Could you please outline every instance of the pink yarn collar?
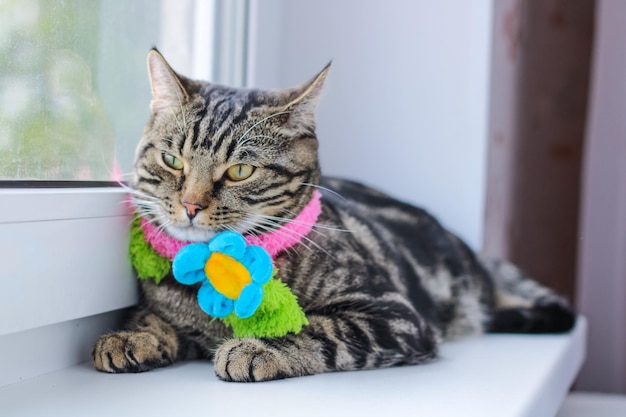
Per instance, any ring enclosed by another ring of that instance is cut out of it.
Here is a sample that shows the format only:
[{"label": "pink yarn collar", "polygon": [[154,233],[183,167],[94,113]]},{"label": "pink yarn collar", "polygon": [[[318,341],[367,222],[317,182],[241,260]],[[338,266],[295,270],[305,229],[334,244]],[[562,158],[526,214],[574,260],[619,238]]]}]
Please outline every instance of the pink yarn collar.
[{"label": "pink yarn collar", "polygon": [[[278,229],[262,235],[245,235],[246,241],[249,245],[257,245],[266,249],[272,258],[281,252],[290,248],[300,242],[302,236],[306,236],[311,230],[321,212],[321,193],[315,190],[311,200],[300,213],[297,217]],[[191,243],[186,241],[181,241],[171,237],[159,230],[151,223],[142,218],[141,225],[144,234],[144,238],[159,255],[172,260],[181,248]]]}]

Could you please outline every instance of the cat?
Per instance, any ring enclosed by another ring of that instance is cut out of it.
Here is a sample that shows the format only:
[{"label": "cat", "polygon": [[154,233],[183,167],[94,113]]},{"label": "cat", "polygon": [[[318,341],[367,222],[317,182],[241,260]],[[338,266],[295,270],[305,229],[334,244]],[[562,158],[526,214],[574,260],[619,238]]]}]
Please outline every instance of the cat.
[{"label": "cat", "polygon": [[424,363],[436,357],[439,344],[446,340],[489,332],[540,333],[567,333],[575,323],[575,312],[564,298],[535,282],[510,263],[479,256],[426,211],[394,199],[381,192],[355,182],[321,176],[317,154],[318,142],[315,132],[315,109],[331,64],[308,82],[282,91],[231,88],[195,80],[177,74],[155,48],[148,53],[148,68],[152,91],[151,116],[136,150],[134,177],[129,184],[137,214],[163,234],[178,241],[206,242],[219,232],[230,230],[250,236],[266,234],[290,223],[321,194],[320,214],[308,233],[299,235],[297,244],[279,253],[274,260],[280,278],[294,293],[309,323],[298,333],[289,333],[281,337],[233,337],[232,329],[200,310],[196,296],[197,286],[182,285],[168,272],[161,282],[142,278],[140,301],[124,330],[102,335],[92,349],[95,368],[109,373],[141,372],[190,358],[213,359],[216,376],[225,381],[263,381],[335,371],[380,368]]}]

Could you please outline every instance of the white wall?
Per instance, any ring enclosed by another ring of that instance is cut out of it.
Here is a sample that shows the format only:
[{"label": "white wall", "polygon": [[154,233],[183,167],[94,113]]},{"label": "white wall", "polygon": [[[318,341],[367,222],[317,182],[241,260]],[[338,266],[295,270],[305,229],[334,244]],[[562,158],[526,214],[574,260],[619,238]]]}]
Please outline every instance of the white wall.
[{"label": "white wall", "polygon": [[577,385],[580,389],[626,393],[626,117],[626,56],[624,52],[623,40],[626,36],[623,18],[626,14],[626,2],[619,0],[600,0],[596,17],[596,33],[590,109],[584,161],[582,213],[580,228],[578,302],[581,313],[588,318],[590,326],[588,355]]},{"label": "white wall", "polygon": [[491,43],[491,0],[466,1],[398,0],[391,1],[323,0],[310,1],[254,0],[251,15],[252,23],[249,86],[280,88],[297,84],[316,74],[332,58],[333,66],[323,99],[318,110],[318,136],[320,140],[322,168],[326,174],[354,178],[383,189],[396,196],[427,208],[475,248],[479,248],[482,241],[484,210],[489,67]]},{"label": "white wall", "polygon": [[493,12],[494,27],[499,29],[493,39],[491,61],[491,86],[489,131],[491,136],[487,139],[487,188],[486,192],[484,252],[495,257],[510,259],[511,236],[515,219],[512,218],[514,201],[516,160],[515,156],[519,122],[518,118],[520,105],[519,92],[520,67],[522,19],[522,0],[499,0],[494,3]]}]

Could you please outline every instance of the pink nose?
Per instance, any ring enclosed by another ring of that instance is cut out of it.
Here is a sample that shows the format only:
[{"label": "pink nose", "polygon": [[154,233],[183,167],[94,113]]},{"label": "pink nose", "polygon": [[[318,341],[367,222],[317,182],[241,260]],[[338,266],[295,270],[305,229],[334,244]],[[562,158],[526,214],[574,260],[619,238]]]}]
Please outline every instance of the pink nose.
[{"label": "pink nose", "polygon": [[181,200],[181,204],[186,208],[186,212],[189,219],[192,220],[197,214],[197,213],[205,208],[206,207],[195,203],[189,203]]}]

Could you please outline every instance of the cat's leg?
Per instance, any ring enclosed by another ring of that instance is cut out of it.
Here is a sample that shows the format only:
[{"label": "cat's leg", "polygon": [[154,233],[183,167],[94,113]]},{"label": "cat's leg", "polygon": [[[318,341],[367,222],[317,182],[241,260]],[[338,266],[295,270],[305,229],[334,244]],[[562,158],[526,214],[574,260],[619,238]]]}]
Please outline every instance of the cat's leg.
[{"label": "cat's leg", "polygon": [[576,322],[576,313],[565,299],[550,289],[541,285],[527,276],[515,266],[505,261],[481,258],[480,261],[493,280],[495,293],[495,305],[486,326],[487,331],[497,333],[560,333],[570,331]]},{"label": "cat's leg", "polygon": [[175,330],[169,325],[156,315],[147,310],[139,310],[129,322],[128,329],[103,335],[95,343],[92,354],[94,366],[100,371],[112,373],[118,373],[141,372],[171,364],[176,359],[179,348],[179,341]]},{"label": "cat's leg", "polygon": [[344,304],[336,303],[320,311],[307,313],[309,324],[297,335],[292,334],[279,338],[255,338],[230,339],[220,346],[215,354],[215,372],[222,380],[246,382],[270,380],[342,370],[366,369],[422,363],[435,357],[437,347],[434,333],[429,325],[419,318],[414,309],[404,302],[400,303],[389,301],[372,306],[352,300]]}]

